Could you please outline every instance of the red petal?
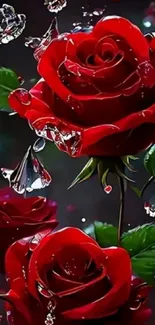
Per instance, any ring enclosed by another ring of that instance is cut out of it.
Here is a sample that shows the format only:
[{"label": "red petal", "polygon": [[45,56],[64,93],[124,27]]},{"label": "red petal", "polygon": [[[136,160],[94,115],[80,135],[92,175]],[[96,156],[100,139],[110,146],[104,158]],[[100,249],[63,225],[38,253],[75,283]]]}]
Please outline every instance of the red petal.
[{"label": "red petal", "polygon": [[[6,254],[5,261],[5,266],[7,275],[9,279],[9,282],[11,287],[13,286],[13,282],[18,278],[20,279],[20,286],[22,283],[24,292],[25,288],[27,274],[28,264],[29,262],[27,258],[26,257],[29,251],[29,241],[28,239],[26,240],[22,240],[15,243],[9,248]],[[16,293],[20,295],[20,291],[18,291],[18,286],[15,286]]]},{"label": "red petal", "polygon": [[65,318],[74,319],[78,319],[85,318],[87,319],[100,318],[104,317],[114,312],[124,304],[128,300],[130,292],[131,286],[131,276],[132,272],[130,259],[127,252],[123,249],[119,248],[113,248],[109,249],[104,249],[103,252],[105,255],[105,259],[103,260],[103,264],[107,268],[107,273],[113,286],[112,288],[106,295],[99,299],[81,307],[66,311],[63,314]]},{"label": "red petal", "polygon": [[96,38],[100,39],[104,37],[105,35],[112,34],[116,35],[126,40],[134,52],[139,62],[140,63],[146,60],[149,61],[149,47],[147,41],[142,33],[139,28],[126,19],[118,16],[107,16],[99,21],[94,28],[92,33]]},{"label": "red petal", "polygon": [[[146,110],[134,113],[128,116],[123,118],[117,122],[114,123],[114,125],[101,125],[94,127],[88,129],[84,131],[84,140],[82,150],[83,154],[84,153],[87,147],[93,144],[107,136],[108,134],[109,132],[109,135],[115,134],[121,132],[121,133],[130,130],[138,128],[140,126],[145,123],[150,123],[154,124],[155,122],[155,104],[154,104]],[[107,131],[107,135],[106,134]]]},{"label": "red petal", "polygon": [[47,115],[51,113],[51,109],[44,101],[39,99],[39,98],[30,95],[30,100],[28,104],[24,104],[21,100],[20,95],[21,90],[19,89],[17,89],[10,93],[8,100],[9,100],[10,107],[16,111],[21,117],[24,117],[27,111],[32,110],[37,108],[38,111],[40,111],[40,114],[47,114]]},{"label": "red petal", "polygon": [[[40,244],[35,250],[30,260],[29,267],[30,275],[28,278],[28,285],[30,293],[36,298],[38,299],[38,294],[36,288],[36,282],[37,278],[40,281],[39,275],[44,274],[44,265],[46,265],[50,264],[52,268],[52,262],[53,264],[55,260],[55,256],[58,250],[62,247],[66,245],[81,244],[79,243],[85,242],[92,243],[96,245],[96,242],[81,231],[79,229],[73,228],[65,228],[55,233],[51,234],[42,240]],[[37,262],[37,270],[36,267],[36,260]],[[53,256],[53,261],[51,257],[51,256]]]}]

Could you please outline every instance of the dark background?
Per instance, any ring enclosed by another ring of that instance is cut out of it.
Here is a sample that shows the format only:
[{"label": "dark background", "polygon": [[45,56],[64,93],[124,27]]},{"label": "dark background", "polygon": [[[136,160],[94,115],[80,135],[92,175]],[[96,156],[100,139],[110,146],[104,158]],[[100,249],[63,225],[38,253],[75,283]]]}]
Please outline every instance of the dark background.
[{"label": "dark background", "polygon": [[[94,220],[99,220],[110,223],[117,224],[119,191],[115,179],[111,179],[113,186],[113,190],[110,195],[106,195],[99,184],[97,177],[92,178],[91,180],[78,186],[68,191],[67,188],[86,162],[88,158],[78,159],[73,159],[53,148],[52,144],[47,144],[45,150],[39,155],[46,168],[51,172],[53,179],[51,186],[43,191],[33,192],[33,195],[43,195],[57,201],[59,205],[58,217],[61,227],[68,225],[78,226],[82,228],[87,226]],[[30,87],[29,79],[34,78],[38,78],[36,70],[36,62],[33,57],[32,50],[24,46],[24,37],[33,36],[41,36],[48,28],[53,16],[44,5],[44,0],[9,0],[6,2],[14,7],[18,13],[24,13],[27,17],[27,24],[22,36],[6,45],[0,45],[0,66],[4,66],[13,69],[16,73],[24,78],[28,87]],[[21,119],[17,115],[9,117],[7,113],[0,113],[0,167],[6,167],[10,168],[15,167],[16,163],[22,158],[29,145],[33,143],[36,138],[35,134],[31,131],[26,121]],[[123,15],[139,26],[145,32],[149,31],[143,29],[142,22],[144,11],[149,6],[149,1],[135,0],[108,0],[104,2],[100,0],[87,0],[91,8],[102,8],[105,4],[107,8],[106,14]],[[155,193],[153,184],[146,193],[143,200],[136,197],[136,195],[129,190],[127,191],[125,207],[125,218],[124,227],[127,229],[145,223],[154,221],[146,215],[143,207],[144,201],[149,199]],[[81,20],[81,8],[85,0],[68,0],[68,6],[58,14],[59,28],[61,32],[68,31],[72,28],[73,22]],[[142,157],[136,164],[139,171],[134,176],[139,187],[145,182],[147,176],[143,168],[142,161]],[[150,302],[155,311],[155,293],[152,292]],[[0,187],[7,186],[7,182],[2,180],[0,175]],[[85,224],[80,220],[83,218],[87,218]],[[155,314],[150,323],[154,324]],[[1,286],[5,285],[1,276]],[[0,0],[0,7],[4,3]]]}]

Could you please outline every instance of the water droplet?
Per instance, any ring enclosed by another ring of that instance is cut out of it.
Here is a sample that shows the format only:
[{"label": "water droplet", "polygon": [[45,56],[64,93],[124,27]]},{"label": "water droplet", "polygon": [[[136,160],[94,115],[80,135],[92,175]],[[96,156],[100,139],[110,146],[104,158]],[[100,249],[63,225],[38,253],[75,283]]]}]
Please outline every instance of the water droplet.
[{"label": "water droplet", "polygon": [[19,37],[22,33],[25,28],[26,22],[26,16],[23,14],[16,14],[16,13],[13,7],[7,4],[3,4],[1,8],[0,9],[0,44],[6,44],[15,39]]},{"label": "water droplet", "polygon": [[51,299],[48,303],[47,308],[50,312],[53,312],[56,308],[56,302],[53,298],[52,302]]},{"label": "water droplet", "polygon": [[129,228],[131,225],[129,222],[128,224]]},{"label": "water droplet", "polygon": [[86,218],[82,218],[81,221],[83,223],[87,222],[86,221]]},{"label": "water droplet", "polygon": [[105,10],[105,8],[101,9],[96,9],[93,11],[93,15],[98,16],[104,15],[103,14]]},{"label": "water droplet", "polygon": [[22,266],[22,273],[25,280],[26,278],[26,271],[24,266]]},{"label": "water droplet", "polygon": [[20,77],[19,75],[18,80],[21,86],[25,81],[21,76]]},{"label": "water droplet", "polygon": [[72,156],[76,156],[81,148],[81,132],[67,129],[65,125],[64,127],[63,125],[59,127],[51,127],[51,128],[44,126],[46,127],[42,130],[36,130],[36,134],[40,136],[44,137],[44,138],[54,142],[57,147],[62,151],[66,152]]},{"label": "water droplet", "polygon": [[63,9],[65,6],[66,8],[67,2],[67,0],[45,0],[44,5],[46,5],[48,10],[53,13],[57,13]]},{"label": "water droplet", "polygon": [[106,185],[104,188],[104,190],[106,194],[110,194],[112,190],[112,186],[110,185]]},{"label": "water droplet", "polygon": [[42,284],[38,283],[37,289],[38,287],[38,292],[42,295],[47,298],[51,298],[53,295],[53,293],[49,290],[43,287]]},{"label": "water droplet", "polygon": [[34,144],[33,146],[33,150],[36,152],[40,152],[41,151],[45,148],[46,142],[44,138],[38,138]]},{"label": "water droplet", "polygon": [[58,19],[54,18],[48,29],[44,34],[42,37],[31,37],[25,38],[25,46],[27,47],[31,47],[29,48],[34,49],[34,58],[38,61],[47,48],[51,41],[59,35],[57,20]]},{"label": "water droplet", "polygon": [[[46,171],[44,167],[36,156],[34,152],[32,151],[31,147],[29,147],[23,159],[17,166],[14,170],[7,170],[4,168],[2,168],[2,173],[3,177],[7,178],[9,182],[9,186],[14,189],[17,193],[22,194],[26,191],[30,192],[36,189],[40,189],[45,188],[45,187],[50,185],[52,179],[51,178],[50,174]],[[6,175],[4,177],[4,171]]]},{"label": "water droplet", "polygon": [[18,97],[18,99],[23,105],[27,105],[26,106],[31,104],[31,96],[29,92],[25,89],[24,88],[21,88],[17,89],[15,95],[17,99]]}]

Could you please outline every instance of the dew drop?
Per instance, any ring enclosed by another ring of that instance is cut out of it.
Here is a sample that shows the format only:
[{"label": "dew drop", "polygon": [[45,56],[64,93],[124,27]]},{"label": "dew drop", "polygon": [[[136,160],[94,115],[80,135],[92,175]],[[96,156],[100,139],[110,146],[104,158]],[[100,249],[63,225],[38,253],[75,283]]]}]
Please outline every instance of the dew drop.
[{"label": "dew drop", "polygon": [[86,218],[82,218],[81,221],[83,223],[85,223],[87,221]]},{"label": "dew drop", "polygon": [[19,75],[18,80],[21,86],[25,81],[21,76],[20,77]]},{"label": "dew drop", "polygon": [[29,92],[25,89],[24,88],[21,88],[17,89],[15,93],[15,97],[24,105],[26,105],[26,106],[31,104],[31,96]]}]

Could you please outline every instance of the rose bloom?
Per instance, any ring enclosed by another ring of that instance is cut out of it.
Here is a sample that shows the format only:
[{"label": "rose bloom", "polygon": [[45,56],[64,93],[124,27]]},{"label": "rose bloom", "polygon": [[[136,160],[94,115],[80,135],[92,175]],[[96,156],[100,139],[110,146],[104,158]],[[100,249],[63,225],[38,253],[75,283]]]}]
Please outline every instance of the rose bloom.
[{"label": "rose bloom", "polygon": [[109,16],[100,20],[89,34],[85,32],[63,34],[54,39],[42,55],[38,64],[38,71],[42,78],[29,92],[23,89],[16,90],[10,94],[9,100],[10,106],[22,116],[27,118],[32,126],[38,133],[46,138],[53,140],[59,149],[74,157],[83,155],[96,156],[120,156],[137,153],[152,144],[155,139],[155,42],[153,36],[145,37],[138,28],[125,18],[114,16]]},{"label": "rose bloom", "polygon": [[61,230],[47,235],[42,238],[42,233],[38,234],[34,237],[29,238],[18,241],[9,248],[6,255],[6,273],[10,287],[10,291],[6,295],[2,294],[1,297],[8,301],[5,305],[9,325],[38,325],[84,324],[93,320],[95,325],[97,321],[104,325],[143,325],[151,315],[151,311],[147,308],[146,303],[148,292],[148,288],[144,286],[140,280],[132,277],[131,262],[128,254],[124,249],[115,247],[103,249],[90,237],[77,228],[66,228]]},{"label": "rose bloom", "polygon": [[54,229],[58,224],[56,218],[56,214],[57,206],[55,202],[49,201],[45,198],[41,197],[26,198],[26,199],[20,196],[14,197],[10,197],[10,191],[4,191],[4,189],[0,191],[0,268],[3,272],[4,260],[4,256],[7,249],[12,243],[24,237],[28,237],[33,235],[40,231],[46,231],[48,232]]}]

